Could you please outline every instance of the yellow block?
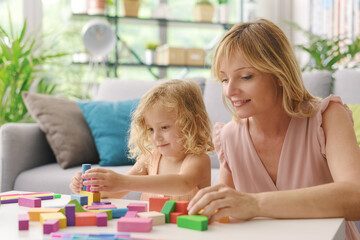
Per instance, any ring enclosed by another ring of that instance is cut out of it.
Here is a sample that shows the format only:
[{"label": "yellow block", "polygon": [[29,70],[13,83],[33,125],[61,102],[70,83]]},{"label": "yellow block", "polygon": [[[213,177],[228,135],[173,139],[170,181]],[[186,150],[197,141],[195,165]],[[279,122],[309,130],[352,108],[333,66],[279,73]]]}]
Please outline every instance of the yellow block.
[{"label": "yellow block", "polygon": [[57,213],[41,213],[40,216],[40,222],[42,226],[46,220],[53,219],[59,219],[59,227],[62,228],[66,228],[67,226],[67,220],[64,214],[59,212]]},{"label": "yellow block", "polygon": [[80,194],[83,195],[87,196],[88,198],[88,205],[91,206],[93,202],[100,202],[101,200],[101,196],[100,192],[97,193],[84,191],[80,191]]},{"label": "yellow block", "polygon": [[32,208],[28,210],[29,220],[32,221],[40,221],[40,214],[43,213],[56,213],[60,211],[62,209],[60,208]]}]

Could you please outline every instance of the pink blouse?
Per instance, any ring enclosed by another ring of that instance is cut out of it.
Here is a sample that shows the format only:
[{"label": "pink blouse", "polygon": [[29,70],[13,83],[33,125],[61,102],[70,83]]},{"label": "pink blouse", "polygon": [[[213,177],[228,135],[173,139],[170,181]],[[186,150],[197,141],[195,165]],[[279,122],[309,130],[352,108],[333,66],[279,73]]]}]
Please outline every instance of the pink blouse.
[{"label": "pink blouse", "polygon": [[[148,201],[150,197],[169,197],[171,201],[172,200],[185,201],[190,201],[196,194],[199,190],[199,189],[200,188],[196,187],[188,193],[184,195],[170,195],[156,194],[143,192],[141,196],[140,200],[144,201]],[[156,150],[153,154],[148,166],[148,175],[158,175],[158,171],[160,160],[162,155],[157,151]]]},{"label": "pink blouse", "polygon": [[[333,182],[326,158],[325,145],[326,147],[324,132],[322,126],[322,114],[327,107],[330,101],[342,103],[340,97],[334,96],[329,96],[320,102],[318,111],[314,116],[307,118],[292,118],[288,127],[280,156],[277,174],[276,185],[272,180],[257,153],[251,139],[248,127],[248,119],[243,120],[239,123],[232,121],[226,124],[222,123],[216,123],[214,130],[214,135],[213,140],[220,162],[224,168],[232,177],[236,189],[243,192],[252,193],[256,193],[270,191],[277,191],[309,187]],[[346,235],[347,239],[360,239],[360,235],[354,222],[346,221]],[[343,105],[346,109],[352,118],[352,114],[346,105]]]}]

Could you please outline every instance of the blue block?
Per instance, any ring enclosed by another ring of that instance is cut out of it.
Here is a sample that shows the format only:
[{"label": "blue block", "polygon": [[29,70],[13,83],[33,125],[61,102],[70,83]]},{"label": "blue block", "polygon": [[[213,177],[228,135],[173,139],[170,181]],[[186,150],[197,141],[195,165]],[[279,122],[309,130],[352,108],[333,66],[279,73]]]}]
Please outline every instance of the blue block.
[{"label": "blue block", "polygon": [[127,214],[128,208],[118,208],[116,209],[106,209],[108,210],[112,210],[112,217],[115,218],[119,218],[125,216],[126,212]]},{"label": "blue block", "polygon": [[[91,169],[91,164],[82,164],[82,173],[84,174],[86,170]],[[82,190],[85,191],[86,191],[86,187],[87,186],[83,185]],[[86,179],[83,179],[84,182]]]},{"label": "blue block", "polygon": [[81,206],[88,205],[88,196],[79,194],[72,194],[71,196],[71,200],[75,199],[76,200],[80,203]]}]

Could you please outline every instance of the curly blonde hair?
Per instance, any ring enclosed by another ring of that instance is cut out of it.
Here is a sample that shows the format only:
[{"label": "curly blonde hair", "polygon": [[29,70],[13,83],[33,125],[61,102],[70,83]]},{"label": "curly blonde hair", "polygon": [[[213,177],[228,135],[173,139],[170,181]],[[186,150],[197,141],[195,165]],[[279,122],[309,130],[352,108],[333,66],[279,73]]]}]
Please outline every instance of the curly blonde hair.
[{"label": "curly blonde hair", "polygon": [[[283,96],[282,105],[286,113],[292,117],[309,117],[313,115],[316,109],[318,99],[312,96],[306,89],[304,85],[300,68],[290,43],[282,30],[273,23],[265,19],[261,19],[256,21],[234,25],[224,36],[219,43],[215,51],[212,66],[212,72],[217,81],[221,82],[220,71],[220,63],[224,56],[229,60],[234,54],[241,53],[249,64],[259,71],[272,74],[274,78],[279,80],[282,86]],[[226,101],[223,95],[223,100],[225,105],[231,112],[236,121],[238,118],[233,109]]]},{"label": "curly blonde hair", "polygon": [[145,120],[145,114],[147,110],[156,104],[167,108],[176,114],[176,126],[180,128],[182,133],[181,139],[184,144],[185,153],[199,154],[214,150],[211,135],[211,122],[208,116],[199,86],[195,82],[188,80],[169,80],[155,86],[144,95],[140,101],[138,106],[132,117],[128,147],[131,158],[136,159],[151,152],[153,148]]}]

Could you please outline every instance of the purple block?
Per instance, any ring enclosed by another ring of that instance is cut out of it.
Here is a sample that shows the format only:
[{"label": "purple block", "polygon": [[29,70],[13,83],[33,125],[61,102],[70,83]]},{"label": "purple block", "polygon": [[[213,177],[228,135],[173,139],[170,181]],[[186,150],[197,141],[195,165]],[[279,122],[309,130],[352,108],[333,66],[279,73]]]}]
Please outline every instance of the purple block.
[{"label": "purple block", "polygon": [[33,208],[37,208],[41,207],[41,200],[40,198],[28,197],[19,197],[18,201],[18,205],[21,206]]},{"label": "purple block", "polygon": [[49,234],[53,232],[57,232],[59,229],[59,219],[49,219],[45,221],[43,225],[43,233],[45,234]]},{"label": "purple block", "polygon": [[147,212],[147,203],[131,203],[127,205],[128,210],[131,211],[143,212]]},{"label": "purple block", "polygon": [[96,213],[96,217],[97,225],[98,227],[103,226],[107,226],[107,214],[104,212],[99,212],[101,213]]},{"label": "purple block", "polygon": [[93,202],[92,205],[109,205],[112,203],[108,201],[103,201],[105,202]]},{"label": "purple block", "polygon": [[18,229],[21,230],[28,230],[29,228],[29,215],[27,214],[19,214],[18,217]]},{"label": "purple block", "polygon": [[69,204],[65,206],[65,214],[67,221],[67,226],[75,226],[75,204]]},{"label": "purple block", "polygon": [[42,200],[47,200],[54,199],[54,196],[52,195],[48,195],[50,196],[40,196],[35,198],[40,198]]},{"label": "purple block", "polygon": [[136,211],[127,211],[127,212],[124,217],[137,217],[137,213],[139,212]]}]

